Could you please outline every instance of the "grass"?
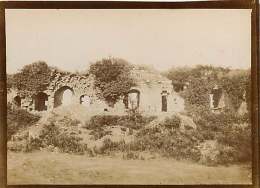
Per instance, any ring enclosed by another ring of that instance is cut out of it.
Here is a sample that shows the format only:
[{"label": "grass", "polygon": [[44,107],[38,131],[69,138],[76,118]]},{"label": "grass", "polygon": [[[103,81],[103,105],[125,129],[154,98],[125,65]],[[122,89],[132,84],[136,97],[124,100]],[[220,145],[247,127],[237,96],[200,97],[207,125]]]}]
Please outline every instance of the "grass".
[{"label": "grass", "polygon": [[15,184],[251,184],[251,173],[249,165],[237,165],[210,167],[185,161],[177,161],[172,159],[160,158],[148,160],[125,160],[115,157],[95,157],[91,158],[85,155],[77,155],[62,153],[54,153],[39,151],[40,152],[26,153],[18,153],[8,152],[8,184],[12,185]]}]

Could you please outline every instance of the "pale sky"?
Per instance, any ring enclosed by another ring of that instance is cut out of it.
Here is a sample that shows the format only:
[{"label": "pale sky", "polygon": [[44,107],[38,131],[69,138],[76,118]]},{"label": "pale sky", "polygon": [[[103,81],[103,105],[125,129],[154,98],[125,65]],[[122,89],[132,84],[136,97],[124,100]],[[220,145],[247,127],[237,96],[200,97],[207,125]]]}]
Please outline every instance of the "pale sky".
[{"label": "pale sky", "polygon": [[90,10],[86,9],[76,10],[40,10],[8,9],[6,12],[6,31],[7,63],[7,73],[15,73],[25,65],[40,60],[46,61],[49,65],[58,67],[64,70],[71,71],[81,71],[87,68],[89,63],[110,56],[122,58],[134,64],[146,64],[151,65],[157,69],[163,71],[172,67],[185,66],[193,66],[198,64],[220,66],[235,68],[249,68],[251,63],[251,10],[238,10],[224,9],[220,10],[186,9],[170,9],[122,10]]}]

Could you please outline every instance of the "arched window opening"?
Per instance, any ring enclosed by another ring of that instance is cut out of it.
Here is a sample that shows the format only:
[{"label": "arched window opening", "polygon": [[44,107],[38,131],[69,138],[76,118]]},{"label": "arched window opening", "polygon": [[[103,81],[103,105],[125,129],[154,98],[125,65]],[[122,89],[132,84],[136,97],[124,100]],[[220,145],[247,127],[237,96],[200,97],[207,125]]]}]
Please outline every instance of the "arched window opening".
[{"label": "arched window opening", "polygon": [[14,105],[18,107],[21,107],[21,97],[20,96],[16,96],[15,98],[14,96]]},{"label": "arched window opening", "polygon": [[60,88],[55,92],[54,97],[54,107],[57,107],[63,105],[61,106],[66,106],[71,104],[72,102],[72,100],[74,93],[73,89],[67,86],[64,86]]},{"label": "arched window opening", "polygon": [[86,95],[82,95],[81,97],[80,95],[80,104],[84,106],[89,107],[90,105],[90,97]]}]

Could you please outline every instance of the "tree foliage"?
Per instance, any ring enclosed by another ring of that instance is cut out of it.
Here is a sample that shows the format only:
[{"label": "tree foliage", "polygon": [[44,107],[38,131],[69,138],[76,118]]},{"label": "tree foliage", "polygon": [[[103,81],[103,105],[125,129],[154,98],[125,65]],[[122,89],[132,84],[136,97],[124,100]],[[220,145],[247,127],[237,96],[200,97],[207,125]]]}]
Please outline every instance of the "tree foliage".
[{"label": "tree foliage", "polygon": [[26,65],[17,73],[13,75],[9,75],[7,81],[7,85],[9,88],[13,88],[17,89],[20,94],[20,95],[24,96],[28,95],[31,96],[37,93],[45,90],[49,84],[51,79],[51,75],[52,71],[51,67],[48,66],[46,62],[40,61],[27,65]]},{"label": "tree foliage", "polygon": [[98,61],[90,66],[90,73],[94,75],[95,77],[95,87],[97,87],[101,92],[100,98],[105,99],[105,101],[112,105],[116,102],[117,102],[119,98],[127,93],[131,87],[135,85],[133,80],[131,77],[130,72],[132,68],[132,67],[129,63],[122,59],[116,58],[105,58],[99,61]]},{"label": "tree foliage", "polygon": [[249,107],[250,101],[249,99],[250,95],[250,75],[249,71],[239,70],[231,70],[227,68],[208,66],[199,65],[193,68],[178,68],[172,69],[165,73],[164,73],[167,77],[173,81],[173,85],[175,86],[179,84],[181,85],[189,83],[188,88],[181,93],[185,100],[187,105],[200,106],[205,107],[209,105],[209,95],[214,86],[217,85],[223,89],[227,93],[230,100],[234,108],[238,109],[244,99],[244,94]]},{"label": "tree foliage", "polygon": [[21,109],[12,108],[11,104],[7,104],[7,139],[10,140],[12,135],[16,134],[19,130],[32,126],[35,123],[40,119],[40,116],[36,115],[30,113],[25,110]]},{"label": "tree foliage", "polygon": [[249,104],[248,106],[250,106],[250,101],[251,85],[250,75],[248,71],[242,73],[236,74],[232,76],[224,76],[221,81],[223,89],[225,90],[230,97],[232,103],[235,109],[238,109],[242,101],[246,100],[247,104]]}]

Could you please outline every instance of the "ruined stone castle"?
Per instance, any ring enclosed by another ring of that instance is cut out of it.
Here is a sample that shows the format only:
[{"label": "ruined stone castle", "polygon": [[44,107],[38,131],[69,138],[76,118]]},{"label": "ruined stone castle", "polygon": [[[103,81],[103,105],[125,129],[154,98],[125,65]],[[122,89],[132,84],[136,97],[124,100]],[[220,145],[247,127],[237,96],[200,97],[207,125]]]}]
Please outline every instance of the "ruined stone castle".
[{"label": "ruined stone castle", "polygon": [[[136,68],[132,70],[131,75],[135,80],[136,86],[131,88],[126,95],[121,97],[119,101],[112,107],[98,97],[99,92],[97,88],[94,87],[94,76],[90,74],[80,75],[82,74],[66,74],[56,71],[53,72],[53,78],[45,91],[40,92],[33,96],[21,97],[15,89],[11,89],[7,95],[8,99],[7,100],[13,104],[23,109],[33,112],[49,111],[60,106],[63,106],[73,104],[79,104],[96,112],[100,112],[109,111],[117,113],[123,113],[127,111],[127,109],[138,109],[139,112],[150,114],[157,114],[163,112],[182,112],[185,110],[184,99],[179,95],[179,91],[175,91],[173,86],[172,81],[163,76],[159,73],[153,70],[146,70]],[[213,112],[218,112],[227,106],[231,106],[227,94],[222,89],[215,86],[209,96],[210,108]],[[242,110],[244,114],[245,108],[245,104]]]},{"label": "ruined stone castle", "polygon": [[124,96],[112,107],[108,105],[105,101],[98,98],[99,91],[94,86],[94,76],[89,74],[84,75],[74,74],[62,74],[61,72],[53,71],[54,78],[44,92],[40,92],[32,97],[22,97],[18,95],[16,90],[11,89],[8,95],[8,102],[12,102],[13,104],[29,111],[47,111],[63,105],[76,104],[80,104],[96,111],[108,111],[123,112],[129,109],[137,109],[144,113],[173,112],[179,112],[184,111],[184,100],[180,97],[178,93],[174,91],[171,80],[170,80],[155,72],[146,70],[134,69],[131,73],[133,78],[135,79],[136,86],[130,89],[128,93]]}]

